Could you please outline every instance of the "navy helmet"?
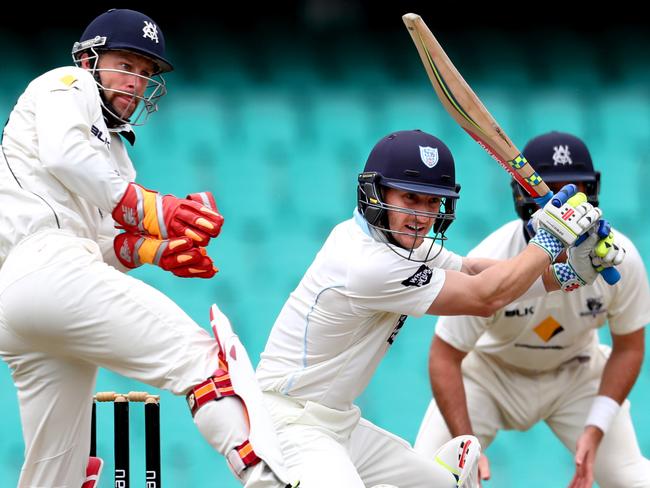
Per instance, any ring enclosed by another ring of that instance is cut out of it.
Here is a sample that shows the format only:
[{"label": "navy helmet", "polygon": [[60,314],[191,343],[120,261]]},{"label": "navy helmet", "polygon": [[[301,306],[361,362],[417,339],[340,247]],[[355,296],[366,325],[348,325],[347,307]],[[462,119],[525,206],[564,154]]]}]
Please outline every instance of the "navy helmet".
[{"label": "navy helmet", "polygon": [[420,194],[433,195],[441,197],[440,212],[433,214],[422,212],[423,216],[435,218],[432,241],[443,241],[445,232],[455,217],[455,202],[459,197],[460,185],[456,183],[454,160],[450,150],[441,140],[420,130],[396,131],[382,138],[373,148],[369,155],[363,172],[358,177],[357,203],[359,212],[372,227],[390,235],[392,231],[388,227],[387,210],[412,214],[418,212],[400,207],[388,206],[383,199],[382,186]]},{"label": "navy helmet", "polygon": [[[523,154],[546,183],[584,183],[589,203],[598,207],[598,197],[600,186],[600,172],[594,170],[591,155],[586,145],[580,138],[568,133],[554,131],[532,138],[523,150]],[[511,184],[516,211],[520,218],[526,221],[530,219],[531,215],[539,208],[534,201],[520,186],[516,181],[512,180]]]},{"label": "navy helmet", "polygon": [[[137,11],[126,9],[112,9],[95,18],[86,28],[79,41],[74,43],[72,50],[72,56],[76,65],[81,67],[85,58],[88,63],[88,68],[93,75],[100,91],[103,110],[109,124],[113,126],[126,123],[133,125],[141,125],[147,120],[149,115],[157,111],[159,99],[166,94],[166,86],[161,74],[172,71],[173,67],[167,58],[164,35],[156,23],[149,17]],[[139,105],[139,111],[127,115],[119,113],[108,101],[105,95],[107,91],[118,92],[123,95],[134,95],[103,86],[100,74],[103,71],[120,72],[143,78],[147,82],[144,96],[134,96],[134,106]],[[127,51],[146,57],[154,63],[155,68],[150,77],[117,69],[99,68],[99,56],[105,51]],[[144,122],[137,123],[144,114]]]},{"label": "navy helmet", "polygon": [[95,18],[86,28],[79,41],[74,44],[72,52],[76,60],[78,53],[93,48],[101,50],[122,50],[131,51],[147,57],[154,61],[158,68],[157,74],[172,71],[173,67],[166,57],[165,42],[163,33],[154,21],[149,17],[137,11],[126,9],[112,9]]}]

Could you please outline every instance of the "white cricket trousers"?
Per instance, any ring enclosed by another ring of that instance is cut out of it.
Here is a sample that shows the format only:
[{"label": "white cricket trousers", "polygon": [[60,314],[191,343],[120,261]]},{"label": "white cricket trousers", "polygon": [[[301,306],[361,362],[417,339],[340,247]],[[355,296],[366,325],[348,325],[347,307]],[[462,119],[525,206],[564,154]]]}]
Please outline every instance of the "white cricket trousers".
[{"label": "white cricket trousers", "polygon": [[[0,356],[9,364],[17,391],[25,446],[25,458],[18,486],[22,488],[81,488],[89,453],[92,399],[98,366],[153,386],[183,396],[193,386],[210,377],[218,367],[218,343],[170,299],[152,287],[119,271],[104,263],[97,243],[58,231],[47,231],[30,236],[13,249],[0,270]],[[238,398],[229,397],[202,408],[194,420],[212,447],[224,454],[248,438],[248,427]],[[247,470],[246,476],[269,477],[258,464],[255,470]],[[259,483],[250,479],[246,487],[275,486],[267,480]]]},{"label": "white cricket trousers", "polygon": [[456,488],[456,481],[451,473],[434,462],[433,453],[423,456],[415,452],[407,442],[361,418],[357,406],[345,411],[333,409],[309,400],[304,404],[281,394],[264,391],[265,404],[272,417],[280,442],[287,466],[293,477],[300,480],[300,488],[363,488],[381,484],[388,484],[403,488]]},{"label": "white cricket trousers", "polygon": [[[584,430],[584,423],[598,389],[605,364],[609,354],[609,347],[600,345],[580,355],[588,360],[573,360],[552,371],[534,374],[525,374],[502,366],[489,356],[473,351],[468,354],[462,364],[464,384],[467,397],[468,409],[474,432],[484,450],[492,442],[500,429],[526,431],[539,421],[544,421],[570,452],[575,453],[577,439]],[[595,480],[601,488],[650,488],[650,461],[641,454],[630,415],[630,403],[626,400],[599,447],[594,466]],[[436,403],[431,401],[420,428],[414,448],[424,454],[431,453],[451,436]]]}]

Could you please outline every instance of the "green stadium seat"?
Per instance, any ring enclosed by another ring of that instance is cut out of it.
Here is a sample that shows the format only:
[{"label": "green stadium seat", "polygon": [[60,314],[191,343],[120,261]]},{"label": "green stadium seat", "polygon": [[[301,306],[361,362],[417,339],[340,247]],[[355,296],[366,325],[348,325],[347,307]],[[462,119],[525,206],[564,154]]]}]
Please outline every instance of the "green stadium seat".
[{"label": "green stadium seat", "polygon": [[[588,126],[587,113],[586,107],[588,102],[577,91],[559,89],[555,90],[537,90],[534,96],[529,95],[527,103],[522,103],[519,120],[526,133],[532,136],[556,130],[577,134],[586,134]],[[522,141],[520,144],[522,151],[526,141]]]},{"label": "green stadium seat", "polygon": [[379,122],[376,126],[377,132],[377,140],[391,132],[402,130],[420,129],[435,135],[439,134],[441,126],[453,121],[447,114],[439,103],[434,91],[423,83],[421,88],[405,88],[392,92],[383,102]]},{"label": "green stadium seat", "polygon": [[637,141],[646,145],[650,143],[650,93],[645,86],[646,90],[632,87],[628,89],[613,89],[605,92],[596,100],[597,106],[598,122],[602,128],[601,136],[614,144],[629,145],[629,141]]},{"label": "green stadium seat", "polygon": [[336,144],[343,140],[351,143],[366,144],[375,142],[373,122],[370,108],[362,93],[357,91],[337,90],[322,90],[315,94],[313,109],[310,122],[315,138],[315,145],[308,148],[315,149]]},{"label": "green stadium seat", "polygon": [[258,90],[243,98],[240,108],[241,118],[242,139],[247,144],[264,147],[270,144],[282,144],[286,146],[291,146],[298,140],[300,132],[298,108],[288,96],[276,90],[268,91]]}]

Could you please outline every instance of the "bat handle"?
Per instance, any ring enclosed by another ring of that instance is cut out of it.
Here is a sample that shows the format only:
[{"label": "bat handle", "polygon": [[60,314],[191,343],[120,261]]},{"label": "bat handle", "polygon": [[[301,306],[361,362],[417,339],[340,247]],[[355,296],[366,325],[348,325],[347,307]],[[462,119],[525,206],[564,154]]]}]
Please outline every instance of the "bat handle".
[{"label": "bat handle", "polygon": [[[620,272],[614,267],[606,267],[599,271],[599,272],[605,281],[610,285],[616,284],[621,278]],[[602,239],[606,238],[611,233],[611,226],[608,220],[601,219],[598,224],[597,232],[598,236]],[[585,233],[576,240],[575,245],[578,245],[584,241],[587,237],[589,233]]]},{"label": "bat handle", "polygon": [[534,198],[535,203],[541,208],[542,208],[550,201],[553,196],[554,195],[552,191],[550,191],[544,195]]},{"label": "bat handle", "polygon": [[534,198],[535,202],[541,207],[544,207],[550,200],[554,207],[559,208],[566,203],[572,197],[577,193],[577,186],[573,184],[567,184],[556,194],[550,191],[544,195]]},{"label": "bat handle", "polygon": [[619,271],[614,267],[608,267],[601,269],[600,273],[604,280],[610,285],[614,285],[620,280],[621,276]]}]

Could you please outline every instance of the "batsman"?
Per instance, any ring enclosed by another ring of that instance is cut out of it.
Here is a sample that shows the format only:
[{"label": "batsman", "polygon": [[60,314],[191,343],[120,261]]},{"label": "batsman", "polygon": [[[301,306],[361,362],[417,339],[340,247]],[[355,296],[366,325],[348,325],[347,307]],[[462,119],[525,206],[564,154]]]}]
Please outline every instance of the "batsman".
[{"label": "batsman", "polygon": [[[456,182],[454,159],[448,147],[437,137],[418,130],[392,132],[380,140],[371,151],[357,185],[358,205],[352,217],[335,227],[276,319],[257,370],[267,406],[272,416],[289,470],[308,488],[341,486],[360,488],[389,484],[401,488],[470,488],[478,485],[477,464],[481,452],[477,439],[471,435],[459,435],[424,455],[413,450],[405,441],[362,418],[359,408],[354,404],[410,316],[465,314],[487,316],[521,296],[539,296],[561,288],[568,291],[596,281],[598,274],[592,263],[594,250],[601,238],[596,230],[602,212],[571,184],[561,190],[568,199],[556,206],[551,202],[534,215],[533,224],[538,230],[519,254],[499,261],[496,254],[485,258],[463,257],[443,247],[445,233],[455,217],[460,187]],[[598,264],[619,264],[624,254],[618,246]],[[408,400],[408,392],[393,384],[389,393]],[[567,248],[569,256],[567,263],[554,263],[558,255]],[[578,242],[583,233],[589,237]]]},{"label": "batsman", "polygon": [[[137,184],[135,170],[126,149],[136,141],[133,125],[142,125],[158,108],[158,102],[167,90],[162,76],[173,69],[166,55],[164,34],[151,18],[134,10],[113,9],[93,19],[71,51],[75,65],[51,70],[33,80],[18,100],[3,131],[0,167],[0,340],[0,355],[9,366],[17,390],[25,447],[25,458],[18,487],[70,487],[93,486],[103,463],[89,460],[91,406],[98,366],[188,398],[194,422],[210,444],[226,457],[233,472],[246,487],[284,487],[288,482],[269,417],[261,406],[261,395],[241,344],[234,338],[227,318],[214,307],[212,318],[217,337],[213,338],[166,296],[124,272],[148,262],[181,277],[211,278],[217,271],[205,249],[211,239],[219,235],[223,220],[209,191],[183,198],[162,194]],[[182,164],[167,171],[183,171]],[[220,346],[228,343],[228,356]]]}]

